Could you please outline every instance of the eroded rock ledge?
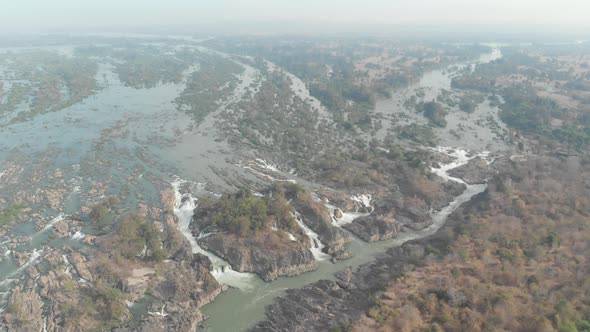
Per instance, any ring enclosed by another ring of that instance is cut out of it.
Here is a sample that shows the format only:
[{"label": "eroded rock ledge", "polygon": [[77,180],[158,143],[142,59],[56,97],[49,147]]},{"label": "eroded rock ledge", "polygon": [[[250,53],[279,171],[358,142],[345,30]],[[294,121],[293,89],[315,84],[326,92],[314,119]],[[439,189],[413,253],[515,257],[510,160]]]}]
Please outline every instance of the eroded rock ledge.
[{"label": "eroded rock ledge", "polygon": [[309,249],[303,247],[300,243],[286,239],[282,241],[274,241],[264,235],[260,237],[246,238],[240,238],[232,235],[222,234],[216,234],[205,237],[199,240],[199,244],[204,248],[213,252],[228,262],[234,270],[241,272],[252,272],[258,274],[264,281],[271,281],[284,276],[292,276],[314,270],[318,267],[318,263]]},{"label": "eroded rock ledge", "polygon": [[409,242],[399,247],[393,247],[373,261],[362,265],[355,270],[348,268],[336,274],[337,281],[323,280],[308,285],[299,289],[291,289],[287,291],[287,295],[279,298],[267,308],[267,319],[258,323],[251,331],[325,331],[338,326],[346,326],[348,322],[354,321],[373,304],[372,299],[373,294],[385,288],[389,282],[404,273],[412,270],[424,259],[429,255],[428,247],[443,247],[450,241],[447,229],[451,229],[465,221],[464,216],[479,208],[479,204],[485,200],[486,192],[476,196],[469,202],[459,208],[451,215],[443,228],[433,236],[427,238]]}]

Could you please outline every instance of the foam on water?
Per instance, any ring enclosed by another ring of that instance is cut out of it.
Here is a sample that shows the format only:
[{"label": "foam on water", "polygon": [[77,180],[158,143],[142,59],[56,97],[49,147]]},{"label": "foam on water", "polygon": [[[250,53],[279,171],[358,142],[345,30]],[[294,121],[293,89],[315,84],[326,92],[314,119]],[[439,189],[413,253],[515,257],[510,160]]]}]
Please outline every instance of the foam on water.
[{"label": "foam on water", "polygon": [[329,259],[331,256],[323,252],[324,244],[320,240],[318,234],[313,231],[304,223],[301,215],[295,210],[294,216],[299,226],[303,229],[305,234],[307,235],[311,242],[310,249],[312,253],[316,260],[320,261]]},{"label": "foam on water", "polygon": [[41,256],[44,250],[40,249],[33,249],[27,261],[22,265],[6,276],[4,280],[0,281],[0,289],[4,288],[8,286],[13,282],[17,280],[18,279],[13,279],[13,277],[19,274],[30,266],[36,263],[36,262]]},{"label": "foam on water", "polygon": [[465,181],[459,178],[453,177],[448,174],[449,171],[453,169],[464,165],[474,158],[479,157],[487,161],[488,165],[489,164],[494,161],[489,160],[490,151],[485,151],[469,156],[469,151],[464,149],[448,147],[438,147],[431,150],[447,155],[455,159],[451,162],[446,164],[441,164],[439,168],[431,167],[431,171],[435,174],[447,181],[451,180],[457,182],[467,185]]},{"label": "foam on water", "polygon": [[[175,193],[175,201],[174,212],[178,220],[178,227],[180,231],[189,242],[193,253],[198,253],[206,256],[210,259],[212,267],[211,273],[219,283],[241,289],[248,289],[250,281],[255,278],[255,274],[234,271],[229,263],[216,255],[202,248],[194,237],[190,228],[195,209],[197,208],[197,199],[189,193],[181,194],[180,190],[180,186],[188,182],[179,178],[171,183]],[[200,234],[199,237],[206,236],[210,234]]]},{"label": "foam on water", "polygon": [[65,214],[61,213],[59,215],[55,217],[47,224],[45,226],[41,231],[34,235],[36,235],[42,233],[48,230],[54,226],[57,223],[61,221],[65,220]]},{"label": "foam on water", "polygon": [[332,224],[337,227],[341,227],[352,222],[357,218],[367,216],[373,211],[372,200],[372,195],[368,194],[352,195],[351,200],[355,201],[363,205],[363,207],[368,208],[370,212],[360,212],[356,211],[352,212],[342,212],[342,216],[338,219],[335,215],[335,211],[339,208],[329,203],[323,203],[329,211],[332,219]]},{"label": "foam on water", "polygon": [[166,304],[164,304],[161,309],[160,312],[155,311],[157,312],[148,311],[148,314],[152,316],[155,316],[164,317],[168,316],[168,313],[165,312]]},{"label": "foam on water", "polygon": [[74,233],[71,237],[72,240],[79,240],[83,239],[86,236],[82,231],[78,231]]},{"label": "foam on water", "polygon": [[260,158],[257,158],[255,159],[257,163],[261,168],[269,170],[275,172],[281,172],[278,168],[278,166],[269,163],[265,160]]},{"label": "foam on water", "polygon": [[351,196],[351,199],[362,204],[366,207],[371,207],[372,195],[368,194],[362,194],[360,195],[355,195]]},{"label": "foam on water", "polygon": [[44,250],[40,249],[33,249],[33,250],[27,262],[17,269],[13,275],[15,275],[23,271],[30,266],[36,262],[38,258],[40,258]]},{"label": "foam on water", "polygon": [[362,217],[370,215],[370,213],[354,212],[342,212],[342,217],[338,218],[335,217],[333,211],[331,212],[332,216],[332,224],[337,227],[341,227],[352,222],[356,219],[360,217]]},{"label": "foam on water", "polygon": [[62,258],[63,260],[66,265],[66,267],[64,271],[64,273],[72,277],[73,277],[71,272],[72,266],[72,265],[69,261],[66,255],[64,254],[63,253]]},{"label": "foam on water", "polygon": [[[284,182],[297,183],[297,181],[293,179],[278,179],[274,177],[257,170],[253,167],[239,163],[235,165],[237,166],[250,171],[258,176],[266,179],[272,182]],[[261,166],[257,164],[257,167],[265,168]]]}]

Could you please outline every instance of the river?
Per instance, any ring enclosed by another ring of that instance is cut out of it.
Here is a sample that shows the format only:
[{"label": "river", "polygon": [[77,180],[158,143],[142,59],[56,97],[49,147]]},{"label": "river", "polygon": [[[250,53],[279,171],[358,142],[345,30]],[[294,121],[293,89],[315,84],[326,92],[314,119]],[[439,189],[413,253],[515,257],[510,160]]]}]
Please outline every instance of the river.
[{"label": "river", "polygon": [[[101,64],[96,77],[101,88],[97,93],[71,106],[58,111],[39,115],[29,121],[5,126],[0,132],[0,191],[4,196],[33,188],[44,190],[53,186],[58,179],[66,192],[62,208],[54,209],[39,205],[32,207],[37,215],[14,227],[10,237],[27,236],[31,239],[9,249],[10,239],[0,239],[0,307],[4,304],[11,288],[27,267],[41,262],[46,254],[57,248],[66,246],[77,248],[84,246],[79,242],[86,234],[99,236],[100,228],[83,221],[77,230],[64,239],[55,239],[48,230],[64,218],[68,219],[79,212],[83,202],[98,202],[102,193],[90,194],[96,186],[105,187],[103,195],[122,195],[127,198],[124,203],[131,212],[141,203],[158,207],[160,187],[176,180],[174,174],[193,181],[206,182],[209,190],[221,191],[228,187],[212,167],[226,169],[257,179],[246,170],[229,163],[227,157],[231,150],[229,144],[217,139],[213,123],[207,122],[198,130],[193,130],[191,117],[177,110],[173,101],[185,87],[185,82],[174,84],[160,84],[153,88],[136,89],[124,86],[110,66]],[[224,292],[201,310],[211,318],[204,324],[212,331],[233,331],[246,329],[264,317],[265,307],[289,288],[295,288],[322,279],[334,279],[334,273],[348,266],[358,266],[371,260],[386,249],[414,239],[430,235],[443,225],[449,213],[480,191],[484,190],[484,186],[470,186],[453,203],[433,216],[434,224],[426,230],[401,234],[397,239],[369,244],[355,238],[348,249],[355,254],[353,258],[333,264],[326,260],[321,261],[317,270],[297,276],[266,283],[258,277],[236,273],[214,271],[221,282],[238,287]],[[450,85],[451,69],[429,72],[414,88],[424,87],[445,88]],[[234,99],[241,99],[246,87],[258,83],[258,72],[246,66]],[[378,111],[385,113],[400,112],[400,107],[391,107],[402,100],[397,94],[392,99],[378,103]],[[39,168],[52,173],[58,168],[63,175],[63,179],[35,175]],[[18,266],[13,256],[16,251],[28,254],[24,265]],[[491,61],[499,56],[497,50],[476,62]],[[303,86],[299,80],[293,80],[295,89],[302,90]],[[127,134],[119,134],[119,127],[128,129]],[[13,172],[21,166],[25,169],[20,173]]]},{"label": "river", "polygon": [[[353,240],[347,249],[355,255],[350,259],[333,263],[329,261],[320,261],[318,268],[314,271],[287,278],[282,278],[272,282],[265,282],[258,278],[253,278],[248,286],[241,289],[233,288],[222,293],[211,303],[203,307],[201,311],[210,318],[204,322],[206,330],[215,332],[228,331],[241,331],[249,329],[265,317],[265,308],[273,302],[276,298],[285,294],[287,289],[298,288],[322,279],[335,280],[334,274],[347,267],[357,267],[374,259],[376,255],[383,253],[389,248],[401,245],[406,242],[430,236],[443,226],[448,216],[462,204],[468,201],[475,195],[484,191],[487,185],[467,185],[467,189],[447,206],[433,214],[433,224],[429,227],[420,231],[404,232],[396,238],[375,243],[367,243],[353,236]],[[436,98],[442,89],[451,89],[451,83],[452,75],[462,68],[492,61],[501,58],[502,54],[498,48],[494,48],[491,53],[482,55],[479,59],[471,63],[455,64],[446,68],[426,73],[418,83],[393,94],[392,98],[380,102],[377,106],[377,111],[389,114],[400,112],[414,113],[403,108],[403,100],[411,95],[421,88],[426,92],[425,100]],[[440,148],[439,152],[447,154],[455,160],[450,163],[432,171],[444,179],[464,183],[463,180],[450,176],[447,171],[467,163],[469,159],[466,150],[458,149]],[[485,103],[478,107],[478,111],[497,115],[497,109],[487,108]],[[487,144],[478,144],[468,147],[482,149]],[[482,158],[486,158],[487,152],[479,154]],[[425,120],[416,118],[413,120],[419,122]]]},{"label": "river", "polygon": [[[265,307],[273,302],[275,298],[285,294],[285,290],[292,288],[298,288],[310,283],[323,279],[335,280],[334,274],[348,266],[355,268],[374,259],[376,255],[383,253],[389,248],[399,246],[408,241],[419,239],[432,235],[443,226],[448,216],[462,204],[468,201],[475,195],[484,191],[486,187],[485,183],[475,185],[468,185],[465,191],[454,199],[449,205],[432,215],[433,224],[426,229],[402,233],[396,238],[375,243],[367,243],[355,237],[348,248],[355,255],[350,259],[332,263],[328,261],[320,261],[318,269],[294,277],[284,278],[271,282],[265,282],[258,278],[252,279],[248,287],[240,289],[232,288],[218,296],[213,302],[203,307],[202,312],[210,317],[205,323],[207,331],[241,331],[246,330],[264,318]],[[444,179],[464,183],[461,179],[452,177],[447,173],[452,169],[460,166],[470,161],[465,150],[455,149],[440,149],[456,159],[447,165],[443,165],[438,169],[432,169],[436,173],[442,175]],[[485,153],[479,156],[485,157]]]}]

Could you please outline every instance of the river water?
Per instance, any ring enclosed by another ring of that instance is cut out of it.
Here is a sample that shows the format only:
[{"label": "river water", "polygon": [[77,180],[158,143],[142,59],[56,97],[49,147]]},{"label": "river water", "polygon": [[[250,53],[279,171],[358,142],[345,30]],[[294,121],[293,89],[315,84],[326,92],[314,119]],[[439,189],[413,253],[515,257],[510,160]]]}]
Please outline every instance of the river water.
[{"label": "river water", "polygon": [[[62,239],[55,239],[50,230],[55,224],[78,214],[83,204],[95,204],[107,195],[122,196],[126,198],[123,203],[127,211],[135,212],[140,202],[157,207],[161,205],[159,195],[162,185],[173,180],[173,174],[178,174],[174,159],[159,159],[170,151],[170,146],[178,140],[179,133],[187,132],[192,127],[192,118],[188,115],[178,111],[173,101],[185,89],[185,82],[174,84],[160,84],[153,88],[138,89],[125,86],[114,72],[111,65],[100,63],[96,77],[99,87],[97,93],[80,102],[61,110],[37,115],[29,120],[8,125],[6,114],[0,114],[0,155],[0,203],[15,197],[27,197],[38,188],[42,192],[56,186],[65,191],[62,204],[56,209],[37,203],[39,199],[28,199],[34,203],[27,205],[29,218],[6,233],[9,237],[26,236],[16,247],[10,247],[10,238],[0,238],[0,312],[5,304],[8,292],[27,267],[42,262],[45,255],[54,249],[66,246],[76,248],[85,246],[79,242],[87,235],[101,232],[98,226],[83,221],[80,228]],[[26,264],[19,267],[13,255],[18,252],[27,254]],[[91,194],[97,186],[104,187],[103,193]],[[196,141],[213,142],[213,138],[199,137]],[[43,49],[61,52],[61,47]],[[60,178],[53,177],[54,171],[59,170]],[[19,48],[1,51],[20,52]],[[214,163],[219,159],[209,158],[210,162]],[[204,177],[198,180],[209,180]]]},{"label": "river water", "polygon": [[[375,243],[367,243],[355,237],[347,249],[355,255],[350,259],[333,263],[329,261],[320,261],[319,267],[315,271],[302,274],[294,277],[284,278],[268,283],[263,281],[259,278],[252,279],[250,287],[243,289],[231,289],[221,294],[211,303],[202,308],[202,312],[210,317],[205,323],[208,331],[239,331],[246,330],[264,318],[265,307],[273,302],[275,298],[285,294],[285,290],[292,288],[298,288],[310,283],[323,279],[334,280],[334,274],[348,266],[355,268],[362,264],[369,262],[389,248],[401,245],[406,242],[430,236],[443,226],[448,216],[462,204],[468,201],[475,195],[484,191],[486,187],[485,183],[476,185],[467,185],[467,189],[447,206],[439,211],[435,212],[432,217],[433,224],[426,229],[402,233],[396,238]],[[452,167],[442,164],[440,169],[433,169],[433,172],[442,174],[445,180],[463,182],[462,180],[451,176],[447,173],[450,169],[463,165],[469,161],[466,151],[458,149],[440,149],[448,153],[449,157],[462,156],[449,163]]]},{"label": "river water", "polygon": [[[487,44],[493,51],[482,55],[475,61],[455,64],[425,73],[418,82],[393,92],[391,98],[378,100],[375,109],[375,113],[381,113],[384,117],[381,122],[382,128],[374,135],[381,140],[390,132],[395,133],[395,126],[400,125],[418,124],[427,125],[429,120],[417,112],[413,107],[408,108],[403,104],[413,96],[417,96],[417,102],[423,101],[428,102],[436,99],[444,91],[458,92],[451,87],[452,78],[462,70],[468,68],[472,70],[479,64],[490,62],[501,58],[502,54],[497,44]],[[457,107],[451,108],[446,116],[447,124],[444,128],[433,128],[434,132],[438,138],[440,144],[451,146],[459,146],[472,150],[478,150],[485,149],[495,151],[503,150],[508,148],[496,131],[492,130],[488,124],[490,118],[497,123],[501,131],[507,129],[498,116],[498,107],[493,106],[486,100],[477,106],[476,111],[470,114],[460,111]],[[461,132],[461,137],[454,136],[453,132]]]},{"label": "river water", "polygon": [[[31,240],[11,250],[7,247],[8,239],[0,239],[0,308],[4,303],[11,286],[27,267],[41,262],[45,254],[56,248],[67,246],[76,248],[82,246],[80,240],[87,234],[95,234],[98,229],[82,222],[82,229],[61,240],[52,239],[49,231],[56,223],[77,213],[92,184],[106,184],[105,195],[119,195],[125,192],[127,208],[132,211],[141,201],[158,207],[160,186],[172,184],[179,180],[176,176],[208,184],[208,189],[220,190],[229,188],[213,167],[231,169],[242,176],[248,176],[249,171],[229,163],[226,158],[230,149],[227,143],[217,139],[211,116],[197,131],[192,126],[192,119],[176,109],[173,101],[185,87],[185,83],[173,84],[161,84],[153,88],[136,89],[124,86],[108,65],[101,65],[97,78],[102,90],[79,103],[59,111],[39,115],[28,121],[7,126],[0,130],[0,194],[16,190],[6,169],[20,159],[24,168],[23,177],[27,176],[33,166],[47,158],[51,159],[47,166],[48,172],[61,168],[68,193],[62,209],[56,210],[39,206],[32,207],[40,216],[15,226],[13,235],[30,236]],[[431,235],[442,226],[448,215],[461,204],[486,188],[482,184],[469,187],[447,207],[433,215],[433,226],[419,232],[407,232],[392,240],[369,244],[355,238],[348,249],[355,254],[353,258],[335,264],[322,259],[317,270],[297,276],[265,283],[259,277],[219,268],[226,264],[221,260],[213,260],[217,270],[212,272],[220,282],[235,287],[224,292],[201,310],[211,318],[204,324],[212,331],[237,331],[246,329],[264,317],[264,308],[289,288],[296,288],[321,279],[334,279],[334,273],[349,265],[355,267],[367,262],[390,247],[398,246],[407,241]],[[450,77],[455,70],[448,69],[427,73],[413,89],[428,88],[427,97],[436,96],[441,89],[450,89]],[[379,102],[376,110],[388,114],[403,111],[398,105],[414,90],[404,90],[389,100]],[[234,98],[241,99],[246,88],[259,80],[257,71],[246,66]],[[188,236],[188,223],[194,203],[178,202],[176,207],[183,233]],[[115,126],[122,122],[129,133],[120,136],[104,133]],[[26,252],[28,259],[20,268],[12,257],[12,251]],[[492,54],[483,57],[476,62],[490,61],[502,55],[496,49]],[[43,189],[51,184],[42,179],[29,185]],[[293,80],[295,89],[304,89],[299,80]],[[34,226],[40,217],[46,223],[40,228]],[[305,231],[311,239],[316,236],[309,230]],[[466,147],[480,150],[482,145]],[[112,164],[101,164],[105,160]],[[200,252],[196,246],[193,251]]]},{"label": "river water", "polygon": [[[420,231],[404,232],[396,238],[375,243],[367,243],[353,236],[353,240],[347,248],[355,255],[350,259],[333,263],[329,261],[320,261],[318,268],[314,271],[288,278],[284,278],[268,283],[258,278],[253,278],[247,288],[232,288],[222,293],[211,303],[205,306],[200,310],[210,318],[204,322],[207,331],[241,331],[246,330],[265,318],[265,308],[278,297],[285,294],[287,289],[298,288],[322,279],[335,280],[334,274],[346,267],[357,267],[372,260],[389,248],[401,245],[405,242],[430,236],[443,226],[448,216],[461,205],[485,190],[486,185],[467,185],[467,189],[447,206],[433,214],[433,225]],[[376,112],[382,112],[387,116],[403,113],[408,117],[408,122],[427,123],[426,119],[403,107],[404,101],[418,91],[423,91],[425,101],[436,99],[443,89],[452,90],[451,85],[452,76],[460,70],[469,66],[473,69],[479,64],[499,59],[502,55],[499,49],[490,44],[493,48],[491,53],[483,55],[474,62],[455,64],[444,69],[436,70],[426,73],[418,83],[394,93],[390,99],[380,101],[376,107]],[[453,161],[432,171],[447,181],[465,182],[448,174],[450,170],[464,164],[477,155],[483,158],[487,157],[487,152],[481,152],[468,157],[468,150],[444,147],[437,149],[439,153],[447,154]],[[495,134],[486,135],[488,128],[481,126],[472,130],[484,133],[475,143],[468,143],[466,148],[480,150],[492,146],[499,150],[503,148],[502,144],[491,144],[494,140]],[[484,101],[472,115],[473,119],[465,119],[465,114],[456,117],[462,121],[474,122],[477,116],[497,116],[498,109]],[[436,132],[443,142],[463,147],[467,144],[453,139],[446,129]],[[378,134],[382,138],[394,122],[386,124]],[[452,120],[448,122],[452,129],[456,123]]]}]

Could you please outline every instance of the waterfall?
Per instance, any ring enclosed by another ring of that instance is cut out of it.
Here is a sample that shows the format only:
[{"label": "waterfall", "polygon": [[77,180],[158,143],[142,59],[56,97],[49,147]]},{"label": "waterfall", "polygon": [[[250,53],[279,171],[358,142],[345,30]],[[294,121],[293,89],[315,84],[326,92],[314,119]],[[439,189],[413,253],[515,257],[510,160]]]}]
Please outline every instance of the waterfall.
[{"label": "waterfall", "polygon": [[174,212],[178,220],[178,227],[180,231],[189,242],[193,252],[207,256],[211,262],[211,273],[219,283],[241,289],[247,289],[251,280],[256,275],[249,273],[245,273],[234,271],[229,263],[218,256],[202,248],[194,237],[190,228],[195,209],[197,208],[197,199],[190,193],[181,194],[180,190],[180,186],[188,182],[182,179],[178,179],[171,183],[175,193],[175,201]]},{"label": "waterfall", "polygon": [[462,166],[466,164],[472,159],[479,157],[485,160],[488,160],[490,152],[486,151],[475,154],[468,157],[469,151],[464,149],[447,147],[438,147],[432,150],[446,155],[455,158],[452,162],[446,164],[442,164],[439,168],[435,168],[431,167],[431,171],[435,174],[442,178],[446,181],[452,181],[460,183],[467,185],[466,182],[459,178],[453,177],[448,174],[449,171],[455,168]]},{"label": "waterfall", "polygon": [[86,236],[82,231],[78,231],[74,233],[71,237],[72,240],[79,240],[83,239]]},{"label": "waterfall", "polygon": [[318,234],[314,232],[303,222],[302,217],[296,210],[294,216],[298,224],[304,231],[310,240],[311,244],[310,246],[310,250],[315,258],[316,260],[320,261],[329,259],[331,255],[325,254],[322,250],[325,246],[321,242]]},{"label": "waterfall", "polygon": [[65,220],[65,215],[62,213],[59,214],[59,215],[53,218],[50,222],[45,225],[43,229],[33,236],[35,236],[46,231],[51,228],[57,223],[61,221]]},{"label": "waterfall", "polygon": [[338,219],[335,215],[335,211],[339,208],[329,203],[323,204],[329,209],[332,220],[332,224],[337,227],[341,227],[352,222],[357,218],[367,216],[373,211],[373,207],[371,203],[373,197],[369,194],[362,194],[360,195],[355,195],[351,196],[351,200],[355,201],[363,205],[363,207],[368,208],[370,212],[357,212],[359,211],[351,212],[342,212],[342,216]]}]

